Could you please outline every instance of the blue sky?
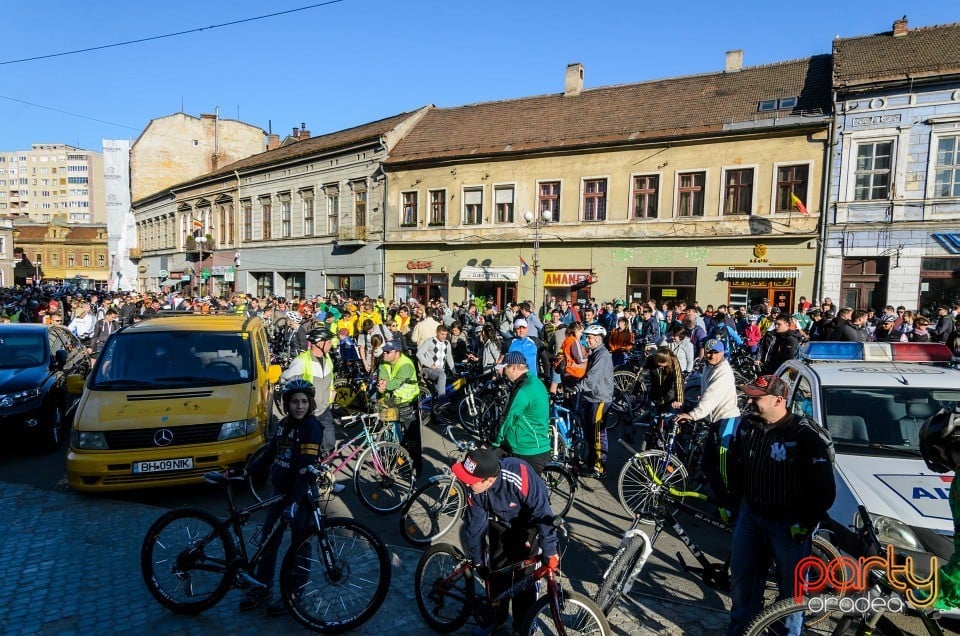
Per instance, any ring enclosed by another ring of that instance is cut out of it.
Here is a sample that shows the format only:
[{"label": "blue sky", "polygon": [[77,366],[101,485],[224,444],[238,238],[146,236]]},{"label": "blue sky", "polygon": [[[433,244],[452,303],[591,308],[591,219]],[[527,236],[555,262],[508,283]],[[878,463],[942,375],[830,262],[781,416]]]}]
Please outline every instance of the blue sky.
[{"label": "blue sky", "polygon": [[960,22],[958,0],[807,0],[797,3],[755,2],[699,2],[488,0],[481,2],[410,0],[346,0],[301,12],[122,47],[21,63],[2,62],[182,31],[313,5],[319,0],[230,1],[210,0],[147,2],[92,1],[84,2],[13,2],[3,8],[4,44],[0,57],[0,151],[27,149],[32,143],[61,142],[99,151],[102,138],[135,138],[151,119],[183,110],[195,116],[219,108],[222,118],[237,118],[284,135],[304,121],[315,136],[432,104],[443,107],[562,91],[565,66],[572,62],[584,63],[586,88],[723,70],[725,50],[743,48],[746,67],[830,52],[832,39],[889,31],[893,21],[907,14],[911,27]]}]

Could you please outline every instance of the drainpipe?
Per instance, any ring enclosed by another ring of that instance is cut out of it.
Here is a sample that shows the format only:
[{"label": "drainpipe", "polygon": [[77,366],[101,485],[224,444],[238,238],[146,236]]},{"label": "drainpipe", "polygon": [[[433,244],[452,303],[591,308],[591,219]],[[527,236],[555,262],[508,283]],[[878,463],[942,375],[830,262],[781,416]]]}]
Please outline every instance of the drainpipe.
[{"label": "drainpipe", "polygon": [[836,144],[837,95],[834,90],[832,98],[834,116],[830,120],[829,127],[828,144],[823,172],[823,181],[824,185],[822,189],[820,223],[818,244],[817,265],[815,269],[813,291],[817,303],[822,302],[824,295],[823,285],[824,277],[823,271],[825,260],[828,221],[833,169],[832,165],[834,149]]},{"label": "drainpipe", "polygon": [[[237,181],[237,189],[236,202],[234,212],[234,228],[237,228],[236,219],[240,215],[241,199],[241,179],[238,171],[234,169],[233,173]],[[246,292],[246,285],[243,286],[243,290],[239,290],[239,265],[235,257],[235,266],[234,283],[235,291],[239,291]],[[236,242],[235,249],[235,254],[239,254],[239,249],[242,244],[243,228],[241,223],[241,229],[234,234]]]},{"label": "drainpipe", "polygon": [[382,165],[386,158],[387,152],[387,146],[381,134],[379,142],[383,151],[383,157],[380,161],[379,169],[383,175],[382,188],[382,201],[381,205],[382,227],[381,254],[381,288],[381,293],[386,301],[387,297],[386,284],[386,254],[387,232],[387,175]]}]

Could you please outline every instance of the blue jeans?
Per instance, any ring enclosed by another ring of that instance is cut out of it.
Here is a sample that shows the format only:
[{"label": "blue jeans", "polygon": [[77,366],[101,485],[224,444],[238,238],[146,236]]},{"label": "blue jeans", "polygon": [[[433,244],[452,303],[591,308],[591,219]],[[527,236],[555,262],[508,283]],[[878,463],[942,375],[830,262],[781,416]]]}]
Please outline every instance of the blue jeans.
[{"label": "blue jeans", "polygon": [[[794,541],[790,534],[790,522],[773,521],[753,513],[746,502],[742,502],[733,531],[731,566],[731,594],[732,600],[731,619],[727,632],[727,636],[740,636],[749,622],[761,611],[771,556],[776,564],[779,594],[778,599],[791,598],[793,594],[793,577],[796,564],[811,552],[811,541],[809,537],[801,542]],[[791,636],[799,636],[802,627],[803,615],[799,612],[786,620],[788,632]]]}]

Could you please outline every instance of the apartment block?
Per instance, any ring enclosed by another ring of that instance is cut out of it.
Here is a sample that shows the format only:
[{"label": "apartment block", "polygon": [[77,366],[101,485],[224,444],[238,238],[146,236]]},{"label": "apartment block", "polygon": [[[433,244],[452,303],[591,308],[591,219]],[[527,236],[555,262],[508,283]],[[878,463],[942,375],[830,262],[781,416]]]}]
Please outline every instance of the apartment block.
[{"label": "apartment block", "polygon": [[102,154],[63,144],[41,144],[32,144],[31,150],[0,151],[0,214],[26,218],[39,223],[49,222],[59,216],[71,223],[104,223],[106,218]]}]

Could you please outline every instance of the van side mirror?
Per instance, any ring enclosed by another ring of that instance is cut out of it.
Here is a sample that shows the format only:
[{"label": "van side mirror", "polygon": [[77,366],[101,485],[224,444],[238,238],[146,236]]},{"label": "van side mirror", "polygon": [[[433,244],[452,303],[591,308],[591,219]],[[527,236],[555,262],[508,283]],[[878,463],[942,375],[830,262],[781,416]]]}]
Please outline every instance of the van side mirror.
[{"label": "van side mirror", "polygon": [[55,352],[53,362],[54,368],[58,369],[62,369],[66,364],[68,356],[67,350],[60,349]]},{"label": "van side mirror", "polygon": [[83,391],[85,381],[85,377],[80,374],[72,374],[67,376],[66,381],[66,389],[68,393],[75,395],[81,395]]},{"label": "van side mirror", "polygon": [[274,364],[269,366],[267,372],[267,377],[268,381],[272,384],[276,384],[279,380],[282,373],[282,366]]}]

